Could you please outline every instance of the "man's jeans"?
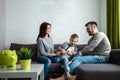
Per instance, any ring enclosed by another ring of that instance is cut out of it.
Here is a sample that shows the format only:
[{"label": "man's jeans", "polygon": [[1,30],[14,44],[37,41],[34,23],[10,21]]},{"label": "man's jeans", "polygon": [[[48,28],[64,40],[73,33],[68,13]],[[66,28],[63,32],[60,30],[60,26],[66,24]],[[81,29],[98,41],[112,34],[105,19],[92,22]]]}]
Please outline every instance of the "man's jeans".
[{"label": "man's jeans", "polygon": [[38,62],[40,63],[44,63],[44,78],[46,78],[48,71],[51,65],[51,63],[59,63],[60,62],[60,58],[58,57],[51,57],[41,56],[39,57],[38,58]]},{"label": "man's jeans", "polygon": [[74,72],[75,68],[79,66],[80,64],[93,63],[97,63],[95,64],[100,63],[104,63],[108,61],[108,59],[104,57],[96,55],[93,55],[89,56],[80,56],[75,59],[70,66],[70,73],[73,74],[74,74]]}]

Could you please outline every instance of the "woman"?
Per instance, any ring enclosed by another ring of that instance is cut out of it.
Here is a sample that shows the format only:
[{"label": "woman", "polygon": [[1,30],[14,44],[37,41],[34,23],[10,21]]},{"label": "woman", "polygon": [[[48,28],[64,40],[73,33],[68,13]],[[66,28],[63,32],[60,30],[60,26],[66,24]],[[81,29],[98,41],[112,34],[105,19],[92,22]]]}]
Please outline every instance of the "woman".
[{"label": "woman", "polygon": [[58,56],[57,58],[58,54],[56,53],[54,53],[54,46],[52,38],[50,36],[51,28],[51,24],[47,22],[43,22],[40,26],[39,33],[37,38],[38,52],[37,57],[38,55],[38,62],[43,63],[44,63],[44,77],[46,78],[48,71],[51,65],[51,62],[56,63],[57,63],[61,60],[60,59]]}]

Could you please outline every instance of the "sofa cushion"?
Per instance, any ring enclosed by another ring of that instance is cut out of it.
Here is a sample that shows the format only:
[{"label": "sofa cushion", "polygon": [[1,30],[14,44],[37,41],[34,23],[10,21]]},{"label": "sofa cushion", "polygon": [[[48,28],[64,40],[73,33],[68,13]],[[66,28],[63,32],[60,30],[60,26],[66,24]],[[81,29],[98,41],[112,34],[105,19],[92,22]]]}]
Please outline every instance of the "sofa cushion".
[{"label": "sofa cushion", "polygon": [[50,68],[49,71],[49,72],[53,73],[51,72],[55,73],[53,72],[63,73],[64,71],[63,67],[62,69],[61,67],[61,63],[52,63]]},{"label": "sofa cushion", "polygon": [[47,75],[47,79],[45,80],[49,80],[49,78],[56,78],[62,76],[63,72],[64,74],[64,70],[65,69],[61,68],[61,63],[52,63],[50,69],[49,70],[49,74]]},{"label": "sofa cushion", "polygon": [[27,47],[31,49],[33,54],[32,59],[32,61],[36,61],[37,59],[37,44],[23,44],[15,43],[11,43],[10,48],[10,50],[16,50],[17,53],[18,49],[19,51],[21,47]]},{"label": "sofa cushion", "polygon": [[86,45],[87,44],[79,44],[81,45],[77,45],[78,51],[82,50]]},{"label": "sofa cushion", "polygon": [[120,65],[110,64],[81,64],[80,66],[75,69],[77,70],[75,70],[78,76],[78,79],[76,80],[120,80],[120,76],[119,78],[120,74]]}]

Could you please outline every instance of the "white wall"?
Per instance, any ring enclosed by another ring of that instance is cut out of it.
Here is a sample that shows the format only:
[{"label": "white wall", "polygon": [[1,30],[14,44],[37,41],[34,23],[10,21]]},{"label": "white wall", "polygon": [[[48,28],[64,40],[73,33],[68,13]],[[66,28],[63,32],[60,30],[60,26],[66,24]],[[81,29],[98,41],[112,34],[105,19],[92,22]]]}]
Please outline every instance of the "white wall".
[{"label": "white wall", "polygon": [[106,0],[100,0],[101,6],[100,8],[101,10],[100,18],[101,30],[102,31],[107,34],[107,30],[106,19]]},{"label": "white wall", "polygon": [[5,48],[5,0],[0,0],[0,53],[1,51],[1,50]]},{"label": "white wall", "polygon": [[[87,34],[84,26],[86,22],[93,20],[93,21],[97,21],[99,26],[101,26],[100,23],[101,23],[101,19],[100,17],[102,13],[101,12],[101,0],[6,0],[6,47],[8,48],[12,42],[21,43],[36,43],[36,39],[38,34],[39,28],[39,26],[42,22],[47,21],[51,23],[52,25],[52,31],[51,35],[53,38],[55,44],[58,43],[62,43],[69,40],[69,36],[73,33],[77,33],[79,36],[79,44],[86,44],[89,38],[88,34]],[[104,5],[103,3],[102,7]],[[100,27],[99,29],[101,29]],[[104,16],[104,13],[103,14]],[[104,23],[103,24],[104,26]]]}]

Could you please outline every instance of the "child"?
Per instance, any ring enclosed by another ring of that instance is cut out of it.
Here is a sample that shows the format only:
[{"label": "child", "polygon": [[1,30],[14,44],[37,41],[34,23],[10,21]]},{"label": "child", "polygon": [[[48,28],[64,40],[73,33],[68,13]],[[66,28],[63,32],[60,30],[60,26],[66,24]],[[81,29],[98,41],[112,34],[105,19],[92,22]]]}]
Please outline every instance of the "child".
[{"label": "child", "polygon": [[[80,55],[80,53],[77,53],[78,50],[78,48],[77,48],[77,43],[78,43],[78,35],[77,34],[72,34],[70,38],[70,42],[65,42],[58,48],[59,52],[58,52],[59,55],[61,55],[61,60],[63,64],[63,68],[64,68],[65,72],[69,71],[69,65],[78,56]],[[77,54],[76,53],[77,53]],[[69,62],[70,61],[70,62]]]}]

